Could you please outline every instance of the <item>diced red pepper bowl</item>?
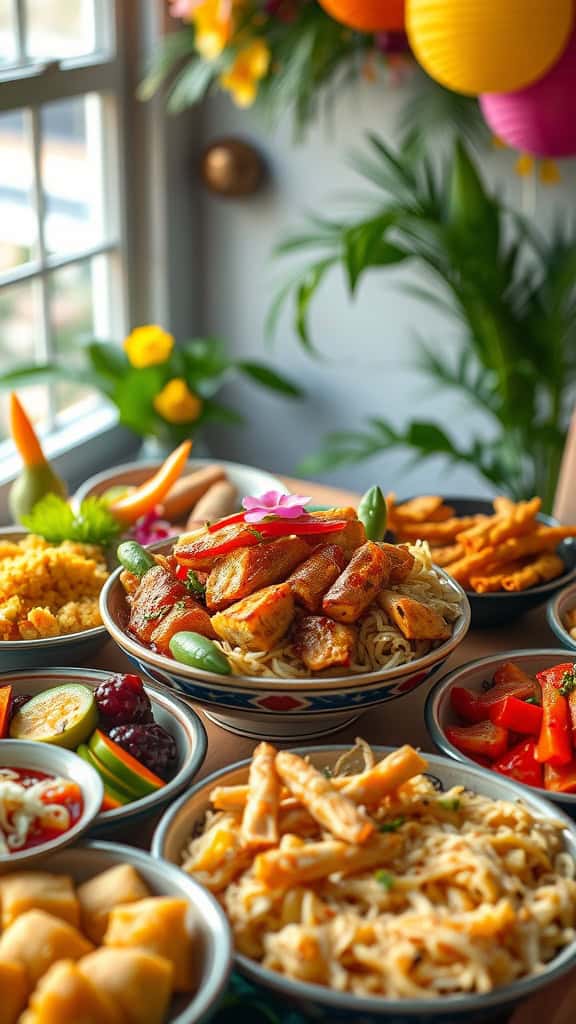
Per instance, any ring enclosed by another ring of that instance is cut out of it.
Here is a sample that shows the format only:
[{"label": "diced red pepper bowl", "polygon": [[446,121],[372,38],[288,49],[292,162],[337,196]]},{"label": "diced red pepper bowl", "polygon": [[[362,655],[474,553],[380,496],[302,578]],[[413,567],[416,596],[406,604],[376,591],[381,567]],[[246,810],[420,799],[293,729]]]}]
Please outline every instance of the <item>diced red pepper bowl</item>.
[{"label": "diced red pepper bowl", "polygon": [[[557,649],[539,649],[497,653],[462,665],[439,679],[428,694],[425,707],[425,719],[428,732],[437,749],[447,756],[466,765],[477,765],[499,775],[498,764],[522,787],[535,792],[556,804],[572,817],[576,817],[576,781],[573,792],[561,792],[527,783],[537,777],[543,766],[535,763],[534,750],[538,743],[537,725],[533,726],[535,720],[534,705],[527,703],[523,715],[518,699],[504,703],[506,690],[496,702],[497,693],[486,686],[507,663],[512,663],[524,674],[531,677],[560,665],[576,665],[576,651]],[[485,701],[487,693],[492,693],[492,703],[488,705],[488,720],[479,721],[481,714],[476,715],[477,726],[474,725],[475,709]],[[468,747],[470,754],[464,753],[455,742]],[[472,694],[471,698],[465,697],[465,690]],[[576,746],[574,746],[574,762],[576,766]],[[515,729],[508,729],[511,721]]]}]

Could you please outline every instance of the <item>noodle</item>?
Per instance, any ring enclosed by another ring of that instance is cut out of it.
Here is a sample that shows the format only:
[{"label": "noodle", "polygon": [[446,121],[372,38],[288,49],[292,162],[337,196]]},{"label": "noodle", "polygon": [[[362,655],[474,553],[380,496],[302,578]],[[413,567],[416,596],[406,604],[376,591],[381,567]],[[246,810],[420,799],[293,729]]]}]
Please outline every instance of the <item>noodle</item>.
[{"label": "noodle", "polygon": [[[430,641],[406,639],[384,610],[374,603],[357,623],[359,633],[355,660],[347,669],[339,668],[338,675],[351,675],[398,667],[426,655],[436,644]],[[408,546],[415,559],[411,573],[403,583],[388,587],[387,591],[418,600],[444,617],[448,623],[454,623],[461,611],[460,598],[453,588],[438,575],[433,567],[429,548],[426,543],[418,542]],[[271,651],[249,651],[222,640],[214,641],[228,659],[235,675],[248,676],[268,676],[287,679],[298,678],[322,677],[323,673],[311,673],[296,654],[289,636]],[[334,673],[329,669],[324,675],[330,676]]]}]

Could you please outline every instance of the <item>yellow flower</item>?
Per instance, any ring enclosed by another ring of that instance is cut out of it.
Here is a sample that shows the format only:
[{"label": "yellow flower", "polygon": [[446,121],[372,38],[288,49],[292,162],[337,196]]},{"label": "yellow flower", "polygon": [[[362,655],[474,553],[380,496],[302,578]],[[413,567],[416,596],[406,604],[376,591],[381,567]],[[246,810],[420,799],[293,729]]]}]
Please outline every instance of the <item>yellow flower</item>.
[{"label": "yellow flower", "polygon": [[174,344],[174,337],[157,325],[146,325],[134,329],[124,342],[124,347],[130,363],[136,368],[143,368],[163,363],[168,359],[172,351]]},{"label": "yellow flower", "polygon": [[259,80],[265,76],[270,64],[270,51],[264,40],[256,39],[238,53],[231,67],[221,75],[219,81],[221,86],[232,94],[235,104],[241,107],[248,107],[254,102],[257,93]]},{"label": "yellow flower", "polygon": [[178,424],[190,422],[197,420],[201,414],[203,406],[202,400],[195,394],[190,391],[184,379],[180,378],[174,378],[168,382],[155,398],[153,404],[156,412],[169,422]]},{"label": "yellow flower", "polygon": [[230,0],[204,0],[193,10],[193,18],[196,30],[195,37],[195,47],[204,59],[209,60],[216,59],[223,51],[231,39],[233,30],[232,7]]}]

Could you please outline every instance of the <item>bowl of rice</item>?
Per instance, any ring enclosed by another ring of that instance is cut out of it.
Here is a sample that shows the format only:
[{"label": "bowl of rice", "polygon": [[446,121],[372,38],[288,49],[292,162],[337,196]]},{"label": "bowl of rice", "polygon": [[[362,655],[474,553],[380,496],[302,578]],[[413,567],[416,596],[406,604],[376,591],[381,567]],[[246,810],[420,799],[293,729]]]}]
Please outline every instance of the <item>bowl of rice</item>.
[{"label": "bowl of rice", "polygon": [[[465,637],[470,623],[470,609],[466,596],[460,586],[432,564],[426,546],[414,546],[414,566],[409,578],[395,589],[400,593],[417,599],[443,616],[447,624],[448,637],[440,641],[407,640],[382,608],[374,603],[358,623],[358,642],[353,663],[346,669],[312,673],[306,669],[294,651],[289,634],[271,651],[251,651],[222,642],[218,645],[230,662],[232,673],[226,676],[184,664],[142,642],[128,629],[130,610],[119,570],[112,574],[103,588],[100,601],[102,618],[111,637],[134,662],[156,682],[177,689],[201,704],[208,717],[237,734],[282,739],[298,736],[313,737],[333,732],[352,722],[367,709],[403,696],[432,678]],[[154,553],[161,558],[171,554],[173,541],[153,546]]]},{"label": "bowl of rice", "polygon": [[0,530],[0,654],[4,671],[73,663],[90,658],[108,639],[99,610],[100,592],[109,575],[105,552],[101,547],[68,541],[54,544],[16,527]]}]

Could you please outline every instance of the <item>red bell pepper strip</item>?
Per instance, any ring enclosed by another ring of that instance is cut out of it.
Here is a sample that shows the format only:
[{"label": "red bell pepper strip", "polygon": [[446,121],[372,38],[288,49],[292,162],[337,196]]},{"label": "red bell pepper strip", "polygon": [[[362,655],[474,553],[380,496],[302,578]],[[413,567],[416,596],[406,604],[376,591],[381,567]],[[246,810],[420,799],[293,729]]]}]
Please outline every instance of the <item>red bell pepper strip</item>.
[{"label": "red bell pepper strip", "polygon": [[535,760],[535,740],[525,740],[508,751],[492,765],[494,771],[508,776],[524,784],[540,788],[544,787],[544,773],[542,765]]},{"label": "red bell pepper strip", "polygon": [[216,532],[224,527],[238,523],[244,522],[245,511],[243,510],[221,519],[213,523],[208,526],[208,532],[211,533]]},{"label": "red bell pepper strip", "polygon": [[561,793],[576,793],[576,759],[568,764],[560,767],[549,764],[544,765],[544,786],[546,790]]},{"label": "red bell pepper strip", "polygon": [[445,730],[446,738],[461,752],[474,757],[485,757],[491,761],[495,761],[503,755],[508,745],[508,731],[487,720],[473,725],[465,726],[448,726]]},{"label": "red bell pepper strip", "polygon": [[460,718],[469,723],[476,723],[487,720],[489,716],[488,708],[479,701],[479,694],[464,687],[453,686],[450,691],[450,699],[451,707]]},{"label": "red bell pepper strip", "polygon": [[539,689],[535,680],[520,670],[516,674],[516,667],[511,663],[506,663],[494,673],[494,686],[479,695],[478,700],[487,708],[508,696],[514,696],[521,700],[539,697]]},{"label": "red bell pepper strip", "polygon": [[571,722],[572,740],[576,751],[576,690],[570,692],[568,696],[569,713]]},{"label": "red bell pepper strip", "polygon": [[535,753],[536,760],[542,763],[549,763],[556,767],[569,764],[573,757],[571,738],[571,731],[568,702],[552,682],[544,682],[542,689],[542,700],[543,718],[542,725]]},{"label": "red bell pepper strip", "polygon": [[560,690],[561,688],[565,690],[563,694],[565,697],[570,690],[575,688],[576,683],[565,679],[565,676],[573,677],[575,666],[571,661],[570,663],[563,663],[548,669],[543,670],[535,676],[542,687],[548,683]]},{"label": "red bell pepper strip", "polygon": [[335,533],[340,531],[347,526],[347,522],[343,520],[333,520],[321,521],[311,518],[307,520],[299,519],[287,519],[265,520],[255,525],[254,529],[258,530],[265,538],[295,535],[300,536]]},{"label": "red bell pepper strip", "polygon": [[538,736],[542,725],[543,712],[540,706],[527,703],[513,696],[509,696],[490,706],[489,713],[490,720],[495,724],[517,733]]},{"label": "red bell pepper strip", "polygon": [[4,739],[8,737],[9,733],[10,718],[10,714],[12,702],[13,688],[11,685],[5,685],[0,688],[0,739]]},{"label": "red bell pepper strip", "polygon": [[[495,672],[492,680],[497,687],[503,684],[515,684],[521,688],[526,688],[526,696],[535,695],[536,689],[534,678],[529,675],[519,666],[515,662],[507,661],[501,664]],[[515,695],[520,696],[517,692]]]}]

